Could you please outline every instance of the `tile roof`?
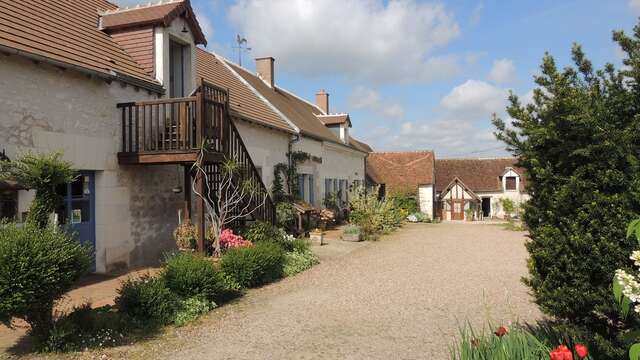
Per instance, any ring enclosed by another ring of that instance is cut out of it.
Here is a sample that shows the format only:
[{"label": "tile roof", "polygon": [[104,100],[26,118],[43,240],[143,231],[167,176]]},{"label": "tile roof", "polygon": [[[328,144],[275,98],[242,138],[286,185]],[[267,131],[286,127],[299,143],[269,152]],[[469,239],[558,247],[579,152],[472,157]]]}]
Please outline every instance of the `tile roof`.
[{"label": "tile roof", "polygon": [[156,91],[162,91],[162,87],[120,46],[107,34],[99,30],[97,26],[100,11],[115,10],[116,6],[104,0],[0,0],[0,50],[18,53],[36,59],[51,61],[62,66],[74,67],[110,79],[117,79],[140,84]]},{"label": "tile roof", "polygon": [[343,144],[341,140],[318,119],[315,115],[325,115],[319,108],[284,90],[276,86],[272,88],[256,75],[230,62],[226,63],[263,97],[276,108],[285,117],[290,121],[299,129],[301,134],[313,138],[320,140],[324,140],[340,144]]},{"label": "tile roof", "polygon": [[497,158],[493,159],[446,159],[436,160],[435,164],[436,186],[436,191],[442,191],[456,176],[474,192],[485,191],[502,191],[502,185],[500,177],[504,174],[506,168],[511,167],[521,176],[520,186],[522,191],[526,188],[526,178],[524,175],[524,170],[515,166],[517,160],[514,158]]},{"label": "tile roof", "polygon": [[316,116],[323,124],[327,126],[330,125],[337,125],[349,122],[349,126],[351,126],[351,124],[350,119],[348,114],[331,114],[329,115],[316,115]]},{"label": "tile roof", "polygon": [[176,18],[180,16],[184,16],[192,31],[196,44],[202,44],[206,45],[207,42],[191,8],[189,0],[182,0],[180,1],[173,1],[166,3],[161,2],[156,4],[131,8],[111,10],[104,12],[100,22],[101,29],[109,32],[113,30],[150,25],[158,25],[167,26]]},{"label": "tile roof", "polygon": [[350,141],[349,139],[350,144],[357,148],[361,151],[368,153],[370,153],[374,152],[372,148],[367,144],[360,141],[359,141],[353,137],[350,137]]},{"label": "tile roof", "polygon": [[411,190],[416,190],[419,185],[426,185],[434,183],[434,155],[432,151],[417,151],[413,152],[374,152],[369,154],[366,161],[367,169],[367,175],[379,184],[385,184],[387,192],[391,193],[395,192]]},{"label": "tile roof", "polygon": [[290,132],[296,132],[293,128],[248,86],[241,77],[234,72],[225,62],[223,59],[211,53],[199,48],[196,49],[197,58],[197,76],[215,85],[229,90],[229,98],[230,110],[232,114],[253,122],[278,129]]}]

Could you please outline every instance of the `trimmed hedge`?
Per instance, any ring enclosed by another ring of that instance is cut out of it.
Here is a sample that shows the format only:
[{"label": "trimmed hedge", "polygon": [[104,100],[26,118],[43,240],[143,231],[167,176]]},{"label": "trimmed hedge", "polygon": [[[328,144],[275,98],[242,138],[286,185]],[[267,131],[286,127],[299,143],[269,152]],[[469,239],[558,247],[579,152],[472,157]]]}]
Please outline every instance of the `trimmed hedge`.
[{"label": "trimmed hedge", "polygon": [[124,282],[118,293],[115,303],[121,312],[141,322],[148,322],[154,324],[165,325],[173,322],[176,314],[181,309],[180,298],[167,287],[163,279],[146,276],[139,279],[129,279]]},{"label": "trimmed hedge", "polygon": [[267,242],[260,242],[251,247],[231,249],[224,254],[221,261],[221,267],[222,271],[238,284],[242,287],[256,287],[273,281],[283,277],[283,269],[285,258],[285,253],[282,247],[275,243]]}]

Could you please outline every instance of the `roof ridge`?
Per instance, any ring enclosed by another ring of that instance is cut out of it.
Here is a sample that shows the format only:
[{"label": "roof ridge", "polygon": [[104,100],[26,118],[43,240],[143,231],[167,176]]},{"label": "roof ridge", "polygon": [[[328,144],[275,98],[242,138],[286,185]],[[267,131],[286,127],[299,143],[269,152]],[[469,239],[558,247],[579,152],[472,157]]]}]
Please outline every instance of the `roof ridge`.
[{"label": "roof ridge", "polygon": [[435,154],[433,150],[412,150],[408,151],[376,151],[371,154],[394,154],[413,153],[430,153]]},{"label": "roof ridge", "polygon": [[[214,52],[210,52],[203,49],[199,49],[208,53],[221,60],[220,62],[243,84],[279,116],[293,129],[295,133],[300,134],[302,130],[294,124],[291,120],[274,105],[269,101],[263,95],[236,72],[234,68],[227,63],[228,59]],[[241,69],[251,73],[244,68],[240,67]]]},{"label": "roof ridge", "polygon": [[320,111],[322,114],[326,114],[320,107],[313,103],[293,93],[286,89],[274,85],[274,86],[292,96],[304,102]]},{"label": "roof ridge", "polygon": [[146,3],[140,3],[132,6],[118,7],[118,9],[110,10],[106,10],[99,15],[108,15],[117,14],[125,12],[137,10],[150,8],[152,7],[166,5],[174,3],[184,2],[186,0],[157,0],[153,4],[151,0]]},{"label": "roof ridge", "polygon": [[450,160],[517,160],[517,158],[515,157],[510,157],[506,156],[508,157],[495,157],[475,158],[442,158],[438,159],[441,161]]},{"label": "roof ridge", "polygon": [[327,117],[344,116],[349,116],[349,113],[336,113],[332,114],[314,114],[315,116],[320,117]]}]

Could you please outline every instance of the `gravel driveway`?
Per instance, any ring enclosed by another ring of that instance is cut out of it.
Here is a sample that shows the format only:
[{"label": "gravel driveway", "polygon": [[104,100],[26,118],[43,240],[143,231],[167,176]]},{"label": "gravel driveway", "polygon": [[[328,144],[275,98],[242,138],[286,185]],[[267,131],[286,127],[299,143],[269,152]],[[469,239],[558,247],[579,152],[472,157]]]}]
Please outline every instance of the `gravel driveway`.
[{"label": "gravel driveway", "polygon": [[104,351],[112,358],[219,359],[447,359],[451,345],[460,325],[467,320],[479,327],[490,320],[498,325],[516,319],[528,321],[538,319],[540,315],[519,279],[526,273],[526,254],[524,233],[507,231],[496,225],[487,225],[442,223],[438,224],[411,224],[379,242],[371,243],[348,243],[335,240],[317,250],[323,260],[321,264],[302,274],[250,292],[238,301],[224,306],[192,325],[170,330],[158,339],[142,344]]}]

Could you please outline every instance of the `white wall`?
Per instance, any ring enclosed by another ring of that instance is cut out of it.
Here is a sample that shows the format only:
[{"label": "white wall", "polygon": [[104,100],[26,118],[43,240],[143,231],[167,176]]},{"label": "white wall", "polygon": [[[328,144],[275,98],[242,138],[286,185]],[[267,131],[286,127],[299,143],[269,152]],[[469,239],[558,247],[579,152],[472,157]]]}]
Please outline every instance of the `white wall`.
[{"label": "white wall", "polygon": [[425,214],[430,218],[433,219],[434,215],[434,192],[433,185],[419,185],[418,190],[418,195],[420,211]]},{"label": "white wall", "polygon": [[235,120],[235,124],[247,148],[253,162],[256,167],[260,167],[262,172],[262,180],[269,190],[270,189],[274,178],[273,173],[274,166],[279,163],[287,163],[288,142],[290,135],[284,132],[270,129],[263,126],[259,126],[242,120]]},{"label": "white wall", "polygon": [[[170,189],[182,180],[174,166],[119,166],[117,159],[121,138],[120,113],[116,107],[117,103],[150,99],[156,97],[143,90],[137,91],[129,86],[123,87],[117,81],[110,84],[70,70],[65,71],[43,63],[38,65],[18,56],[0,56],[0,148],[5,148],[12,160],[18,153],[63,151],[64,159],[70,161],[77,170],[96,170],[96,263],[99,273],[130,265],[152,262],[164,250],[173,247],[172,232],[177,222],[176,210],[181,206],[181,196],[172,194]],[[22,208],[29,206],[26,201],[19,200]]]},{"label": "white wall", "polygon": [[518,208],[525,202],[529,200],[529,195],[525,193],[518,191],[506,191],[504,192],[478,192],[477,195],[482,198],[487,197],[491,197],[491,217],[501,218],[505,218],[505,213],[500,204],[500,198],[509,198],[515,203]]},{"label": "white wall", "polygon": [[347,180],[347,186],[350,186],[355,179],[364,183],[365,175],[365,160],[366,154],[352,149],[346,146],[328,142],[324,142],[323,151],[323,161],[321,167],[321,172],[319,177],[317,177],[316,186],[321,190],[315,192],[321,196],[315,195],[321,203],[324,199],[326,191],[325,186],[325,179],[327,178]]}]

